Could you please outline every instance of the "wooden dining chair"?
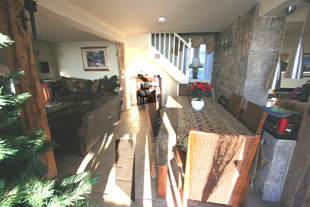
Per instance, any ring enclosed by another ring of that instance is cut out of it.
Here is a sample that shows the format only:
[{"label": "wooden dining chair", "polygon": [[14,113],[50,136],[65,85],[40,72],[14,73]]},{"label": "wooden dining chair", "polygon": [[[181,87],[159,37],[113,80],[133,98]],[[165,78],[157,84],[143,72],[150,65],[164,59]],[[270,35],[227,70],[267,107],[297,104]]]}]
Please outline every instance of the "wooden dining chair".
[{"label": "wooden dining chair", "polygon": [[178,84],[177,96],[193,96],[187,87],[188,84]]},{"label": "wooden dining chair", "polygon": [[232,93],[227,103],[226,110],[230,112],[234,117],[238,119],[244,102],[245,98],[244,98],[241,96],[237,95],[234,93]]},{"label": "wooden dining chair", "polygon": [[248,184],[247,179],[250,166],[260,139],[260,135],[253,134],[251,135],[228,135],[208,133],[194,131],[190,131],[187,151],[186,155],[185,178],[183,192],[183,207],[187,206],[188,199],[203,202],[209,202],[216,206],[228,206],[239,207],[244,206],[246,197],[241,194],[247,191]]},{"label": "wooden dining chair", "polygon": [[242,115],[241,122],[244,126],[245,126],[252,132],[258,134],[260,134],[267,116],[268,114],[268,112],[262,107],[249,101],[248,101],[245,109]]},{"label": "wooden dining chair", "polygon": [[157,137],[159,129],[160,123],[158,121],[156,113],[156,104],[154,100],[156,99],[156,97],[150,96],[149,96],[146,101],[145,106],[146,113],[147,115],[148,123],[151,135],[151,137]]},{"label": "wooden dining chair", "polygon": [[[156,102],[155,99],[157,98],[152,95],[150,95],[147,99],[145,105],[144,103],[147,116],[148,123],[152,140],[151,141],[151,147],[152,149],[155,142],[155,140],[158,134],[159,129],[161,122],[158,121],[156,113]],[[151,168],[151,175],[152,177],[154,172],[155,166],[155,157],[154,155],[152,159],[151,157],[150,170]]]},{"label": "wooden dining chair", "polygon": [[154,90],[150,92],[150,96],[153,97],[153,102],[155,102],[156,108],[156,116],[158,121],[162,121],[162,117],[161,116],[159,104],[158,99],[156,92],[156,90]]},{"label": "wooden dining chair", "polygon": [[218,99],[218,103],[221,105],[225,108],[227,107],[228,100],[229,100],[226,96],[220,95]]}]

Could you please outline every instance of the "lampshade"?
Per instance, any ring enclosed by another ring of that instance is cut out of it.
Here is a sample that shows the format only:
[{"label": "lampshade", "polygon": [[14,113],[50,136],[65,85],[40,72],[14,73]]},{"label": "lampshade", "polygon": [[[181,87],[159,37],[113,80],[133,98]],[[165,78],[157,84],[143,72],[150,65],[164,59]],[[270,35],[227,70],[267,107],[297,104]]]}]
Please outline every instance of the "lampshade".
[{"label": "lampshade", "polygon": [[310,6],[308,6],[308,8],[303,26],[302,32],[301,35],[300,40],[295,47],[290,57],[286,71],[284,75],[284,78],[297,79],[302,79],[303,77],[304,58],[304,52],[302,40],[303,35],[307,19],[309,11]]},{"label": "lampshade", "polygon": [[294,49],[290,57],[286,71],[284,75],[284,78],[298,79],[302,79],[303,77],[304,58],[303,55],[304,55],[304,51],[303,47],[302,38],[300,38],[300,40]]},{"label": "lampshade", "polygon": [[281,66],[281,60],[280,56],[279,56],[277,61],[273,69],[267,84],[266,89],[280,89],[280,82]]},{"label": "lampshade", "polygon": [[200,58],[193,58],[193,60],[191,64],[190,63],[189,68],[202,68],[203,67],[200,62]]}]

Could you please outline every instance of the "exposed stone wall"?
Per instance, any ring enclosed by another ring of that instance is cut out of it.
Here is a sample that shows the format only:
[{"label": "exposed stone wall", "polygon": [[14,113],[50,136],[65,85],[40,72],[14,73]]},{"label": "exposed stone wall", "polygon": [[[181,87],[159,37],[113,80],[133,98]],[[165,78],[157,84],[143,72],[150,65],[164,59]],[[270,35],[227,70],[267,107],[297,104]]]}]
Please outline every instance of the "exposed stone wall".
[{"label": "exposed stone wall", "polygon": [[[267,100],[268,92],[266,85],[273,67],[275,64],[283,33],[285,22],[285,17],[259,17],[260,3],[257,3],[255,6],[242,16],[238,17],[230,26],[217,36],[214,59],[214,63],[212,75],[212,85],[214,88],[216,99],[221,95],[230,96],[232,92],[233,92],[244,97],[248,100],[260,105],[265,105]],[[227,42],[231,41],[231,47],[223,47],[221,44],[226,37],[229,37]]]}]

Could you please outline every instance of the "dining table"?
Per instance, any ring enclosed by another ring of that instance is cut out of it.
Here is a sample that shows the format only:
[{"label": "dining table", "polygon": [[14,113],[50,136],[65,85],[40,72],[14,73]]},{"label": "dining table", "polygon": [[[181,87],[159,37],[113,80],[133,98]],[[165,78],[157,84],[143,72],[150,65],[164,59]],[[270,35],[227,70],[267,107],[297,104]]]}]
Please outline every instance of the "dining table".
[{"label": "dining table", "polygon": [[[152,151],[155,158],[155,167],[157,167],[158,185],[158,196],[164,198],[166,197],[168,168],[168,164],[176,155],[176,146],[180,147],[182,151],[186,152],[187,148],[187,143],[190,131],[191,130],[213,133],[232,135],[250,135],[254,134],[211,97],[203,97],[204,105],[201,111],[196,111],[192,108],[191,103],[193,97],[189,96],[168,96],[166,102],[161,124],[159,130],[158,135],[154,143]],[[262,147],[259,145],[255,156],[253,160],[251,168],[248,175],[253,178],[257,170],[261,168],[266,162],[262,151]]]}]

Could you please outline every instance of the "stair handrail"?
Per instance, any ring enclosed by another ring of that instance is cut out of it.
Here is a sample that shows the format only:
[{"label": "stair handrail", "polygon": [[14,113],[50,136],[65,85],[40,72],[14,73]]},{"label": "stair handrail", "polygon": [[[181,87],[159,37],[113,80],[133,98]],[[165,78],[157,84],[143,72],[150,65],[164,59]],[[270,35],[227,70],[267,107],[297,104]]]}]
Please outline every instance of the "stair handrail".
[{"label": "stair handrail", "polygon": [[[186,66],[185,74],[188,80],[189,80],[189,68],[190,56],[190,52],[188,52],[187,53],[185,58],[185,45],[188,49],[188,51],[190,51],[191,47],[191,40],[190,38],[188,44],[181,36],[176,33],[159,33],[153,33],[154,37],[153,44],[151,43],[152,41],[150,40],[151,45],[156,49],[184,74],[184,61],[186,57]],[[170,52],[168,53],[167,58],[166,55],[166,47],[168,47],[168,51],[171,51],[171,46],[170,42],[171,38],[171,34],[173,34],[173,36],[172,53],[175,54],[175,48],[176,39],[177,37],[178,50],[180,51],[180,46],[182,41],[183,45],[183,53],[180,61],[180,52],[178,52],[176,56],[174,54],[172,57],[172,61],[170,57]],[[163,34],[165,39],[166,38],[167,38],[166,35],[169,34],[168,40],[168,44],[166,44],[166,42],[164,38],[163,44],[163,51],[162,48],[162,38],[162,34]],[[176,66],[175,63],[175,59],[176,57],[177,61]],[[158,46],[157,43],[157,34],[158,34]],[[178,66],[181,62],[181,67]],[[150,37],[152,38],[152,34],[151,33]],[[164,52],[162,54],[161,50],[162,51]]]}]

